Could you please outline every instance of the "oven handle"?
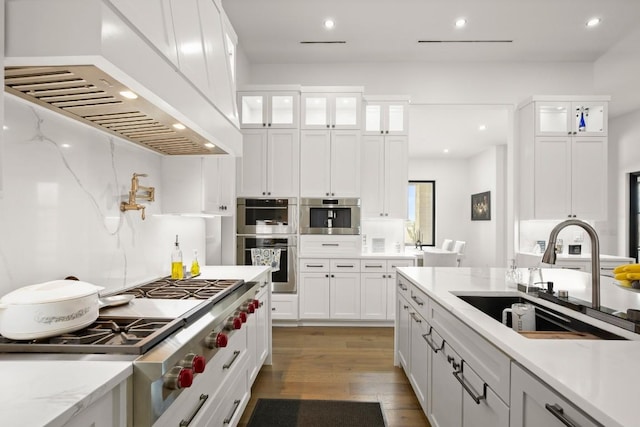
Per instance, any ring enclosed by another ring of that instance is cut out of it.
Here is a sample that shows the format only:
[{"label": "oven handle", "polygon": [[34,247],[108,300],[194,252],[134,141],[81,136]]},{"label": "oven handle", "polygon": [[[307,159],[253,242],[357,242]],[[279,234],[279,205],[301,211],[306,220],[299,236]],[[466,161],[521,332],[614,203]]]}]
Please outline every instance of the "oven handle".
[{"label": "oven handle", "polygon": [[231,413],[230,413],[228,417],[227,417],[223,420],[223,424],[230,424],[230,423],[238,408],[241,402],[241,400],[237,399],[235,400],[234,401],[234,406]]},{"label": "oven handle", "polygon": [[229,369],[233,364],[236,360],[240,354],[240,351],[237,350],[233,352],[233,356],[231,360],[223,366],[223,370]]},{"label": "oven handle", "polygon": [[182,420],[179,425],[181,427],[185,427],[189,426],[196,416],[201,409],[203,407],[209,396],[208,394],[201,394],[199,398],[199,402],[193,413],[191,415],[187,420]]}]

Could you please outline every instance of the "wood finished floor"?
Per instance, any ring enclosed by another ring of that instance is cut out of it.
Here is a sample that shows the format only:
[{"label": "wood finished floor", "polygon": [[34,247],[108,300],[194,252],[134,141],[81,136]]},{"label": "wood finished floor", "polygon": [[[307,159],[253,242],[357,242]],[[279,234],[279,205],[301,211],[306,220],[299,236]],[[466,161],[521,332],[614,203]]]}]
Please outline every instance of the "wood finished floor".
[{"label": "wood finished floor", "polygon": [[301,327],[273,327],[273,364],[263,366],[252,388],[250,401],[238,426],[246,427],[258,398],[322,399],[331,400],[379,401],[388,427],[430,427],[402,369],[393,366],[393,328]]}]

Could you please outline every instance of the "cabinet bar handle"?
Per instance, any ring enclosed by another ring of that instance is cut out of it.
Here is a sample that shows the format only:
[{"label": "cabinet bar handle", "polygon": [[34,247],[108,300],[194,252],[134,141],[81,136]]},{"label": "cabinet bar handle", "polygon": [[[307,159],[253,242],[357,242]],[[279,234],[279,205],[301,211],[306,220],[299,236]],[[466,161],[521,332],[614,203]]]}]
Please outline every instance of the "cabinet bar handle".
[{"label": "cabinet bar handle", "polygon": [[424,304],[424,303],[421,299],[416,296],[412,295],[411,297],[419,306],[423,306]]},{"label": "cabinet bar handle", "polygon": [[401,290],[406,291],[408,288],[401,283],[398,283],[398,288],[399,286]]},{"label": "cabinet bar handle", "polygon": [[347,265],[341,265],[339,264],[335,266],[338,268],[354,268],[354,265],[353,264]]},{"label": "cabinet bar handle", "polygon": [[426,334],[422,335],[425,340],[431,349],[436,353],[444,349],[445,344],[445,340],[443,339],[441,346],[438,348],[429,340],[425,337],[431,335],[433,327],[430,326],[429,332]]},{"label": "cabinet bar handle", "polygon": [[223,369],[229,369],[236,360],[240,354],[240,351],[234,351],[232,359],[227,363],[224,366],[223,364]]},{"label": "cabinet bar handle", "polygon": [[209,396],[208,394],[201,394],[199,398],[199,402],[193,413],[191,415],[187,420],[182,420],[179,425],[181,427],[185,427],[189,426],[198,413],[205,403]]},{"label": "cabinet bar handle", "polygon": [[329,246],[336,247],[340,245],[339,243],[322,243],[322,246]]},{"label": "cabinet bar handle", "polygon": [[562,407],[556,403],[552,405],[548,403],[544,407],[550,412],[563,424],[568,427],[580,427],[568,418],[566,416]]},{"label": "cabinet bar handle", "polygon": [[230,416],[226,417],[223,421],[223,424],[230,424],[230,423],[238,408],[240,403],[241,403],[241,400],[237,399],[235,400],[234,401],[234,405],[232,411],[229,415]]},{"label": "cabinet bar handle", "polygon": [[463,376],[462,378],[463,372],[464,360],[461,360],[460,367],[459,369],[452,373],[454,376],[475,402],[476,404],[480,404],[480,400],[486,400],[487,386],[486,382],[483,382],[483,394],[479,395],[475,394],[474,390],[465,382]]},{"label": "cabinet bar handle", "polygon": [[410,316],[414,319],[412,320],[416,321],[417,323],[421,323],[422,321],[422,320],[416,317],[415,314],[416,313],[410,312]]},{"label": "cabinet bar handle", "polygon": [[380,265],[365,265],[365,268],[381,268],[384,266]]},{"label": "cabinet bar handle", "polygon": [[321,264],[306,264],[305,266],[309,268],[322,268],[325,266]]}]

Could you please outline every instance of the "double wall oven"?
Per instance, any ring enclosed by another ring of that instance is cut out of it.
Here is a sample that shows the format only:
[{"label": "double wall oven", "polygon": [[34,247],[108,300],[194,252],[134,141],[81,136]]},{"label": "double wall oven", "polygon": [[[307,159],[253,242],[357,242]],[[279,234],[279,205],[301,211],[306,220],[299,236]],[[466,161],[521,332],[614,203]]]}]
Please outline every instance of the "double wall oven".
[{"label": "double wall oven", "polygon": [[298,207],[296,198],[237,198],[237,251],[236,264],[241,265],[252,265],[252,249],[280,249],[279,270],[272,273],[272,284],[274,293],[297,293],[297,287],[296,273],[297,257]]}]

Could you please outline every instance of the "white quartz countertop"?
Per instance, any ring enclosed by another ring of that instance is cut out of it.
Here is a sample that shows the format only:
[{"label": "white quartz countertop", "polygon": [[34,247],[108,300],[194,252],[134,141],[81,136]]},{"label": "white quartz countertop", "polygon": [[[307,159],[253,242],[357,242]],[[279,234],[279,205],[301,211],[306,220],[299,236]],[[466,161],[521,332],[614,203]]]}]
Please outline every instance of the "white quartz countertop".
[{"label": "white quartz countertop", "polygon": [[0,424],[9,426],[40,427],[56,427],[65,425],[77,414],[98,400],[132,374],[132,362],[120,361],[110,362],[96,361],[92,362],[28,360],[0,360],[2,376],[2,387],[0,387],[0,412],[2,419]]},{"label": "white quartz countertop", "polygon": [[[618,334],[636,340],[630,341],[529,339],[507,327],[458,298],[453,294],[491,294],[499,292],[519,292],[505,285],[505,269],[473,268],[439,268],[401,267],[398,271],[421,288],[424,292],[506,354],[532,372],[546,383],[605,426],[629,427],[639,425],[637,386],[640,382],[640,336],[551,303],[535,298],[536,302]],[[570,296],[587,301],[591,300],[590,275],[576,271],[560,269],[543,269],[544,279],[555,282],[555,289],[567,289]],[[615,285],[613,279],[601,277],[601,305],[623,311],[629,308],[640,308],[640,293],[628,291]]]},{"label": "white quartz countertop", "polygon": [[[583,261],[591,259],[591,255],[587,252],[588,253],[582,253],[578,255],[572,255],[565,253],[556,254],[557,260],[568,261]],[[622,256],[604,254],[600,254],[599,258],[601,262],[615,262],[626,263],[633,260],[633,258]],[[530,252],[520,252],[522,255],[541,258],[543,253],[537,254]]]},{"label": "white quartz countertop", "polygon": [[[39,427],[55,427],[64,425],[75,415],[99,399],[132,374],[132,355],[114,355],[112,360],[105,360],[105,356],[97,360],[85,360],[92,358],[79,355],[60,355],[12,353],[0,353],[0,372],[2,372],[2,387],[0,387],[0,425]],[[268,271],[270,267],[250,266],[202,266],[199,278],[208,279],[239,279],[251,281]],[[172,309],[183,312],[192,305],[189,301],[181,301]]]}]

